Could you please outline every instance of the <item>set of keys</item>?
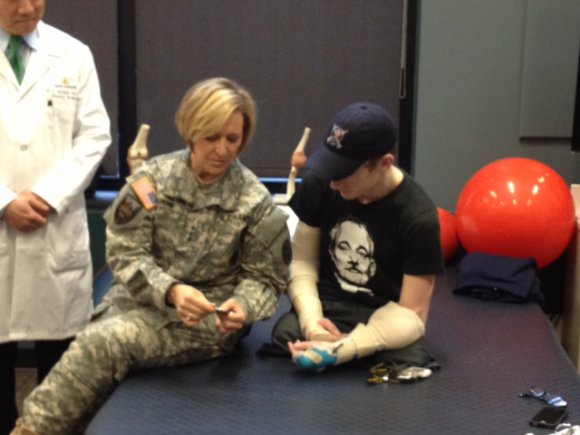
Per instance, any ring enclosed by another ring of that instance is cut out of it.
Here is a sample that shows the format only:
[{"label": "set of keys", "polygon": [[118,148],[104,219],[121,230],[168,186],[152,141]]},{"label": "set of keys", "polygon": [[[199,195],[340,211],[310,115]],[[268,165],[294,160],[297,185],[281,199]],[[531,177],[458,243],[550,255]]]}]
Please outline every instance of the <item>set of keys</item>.
[{"label": "set of keys", "polygon": [[385,382],[392,383],[408,383],[427,378],[432,375],[432,370],[428,368],[413,366],[403,368],[399,370],[396,366],[387,366],[383,363],[373,366],[370,371],[371,377],[367,378],[367,383],[372,384],[380,384]]}]

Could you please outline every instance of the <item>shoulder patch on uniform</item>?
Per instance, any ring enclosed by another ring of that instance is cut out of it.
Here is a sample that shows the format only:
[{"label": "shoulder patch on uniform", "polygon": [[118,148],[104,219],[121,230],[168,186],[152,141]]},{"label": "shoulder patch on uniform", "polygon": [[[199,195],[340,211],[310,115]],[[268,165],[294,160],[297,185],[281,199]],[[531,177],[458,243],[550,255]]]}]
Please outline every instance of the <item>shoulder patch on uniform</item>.
[{"label": "shoulder patch on uniform", "polygon": [[126,194],[118,204],[115,210],[114,215],[114,220],[116,224],[120,225],[125,224],[131,221],[138,213],[142,208],[141,204],[137,201],[130,195]]},{"label": "shoulder patch on uniform", "polygon": [[292,250],[291,241],[288,239],[286,239],[282,247],[282,256],[283,260],[286,265],[289,265],[292,259]]},{"label": "shoulder patch on uniform", "polygon": [[157,195],[155,189],[153,185],[147,176],[143,176],[136,180],[131,183],[131,187],[141,202],[143,206],[146,210],[150,210],[156,207],[157,203]]}]

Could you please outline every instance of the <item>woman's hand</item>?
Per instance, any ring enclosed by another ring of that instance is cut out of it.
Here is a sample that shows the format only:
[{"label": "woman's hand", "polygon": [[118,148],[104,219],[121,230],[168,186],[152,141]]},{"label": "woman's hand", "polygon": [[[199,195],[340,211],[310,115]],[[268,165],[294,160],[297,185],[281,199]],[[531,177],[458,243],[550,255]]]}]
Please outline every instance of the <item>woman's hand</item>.
[{"label": "woman's hand", "polygon": [[204,293],[191,286],[185,284],[177,283],[170,288],[167,294],[167,302],[174,305],[179,316],[185,325],[190,326],[195,326],[205,317],[210,314],[215,313],[217,317],[216,324],[216,328],[222,333],[232,332],[243,328],[247,317],[238,302],[234,299],[230,299],[224,302],[221,306],[217,307],[215,303],[211,302],[205,297]]},{"label": "woman's hand", "polygon": [[217,319],[216,324],[217,329],[222,333],[234,332],[243,328],[246,320],[246,316],[238,302],[234,299],[229,299],[220,306],[216,308]]},{"label": "woman's hand", "polygon": [[168,292],[167,297],[167,301],[175,306],[178,315],[185,325],[190,326],[196,325],[207,315],[215,312],[216,308],[215,304],[208,301],[204,294],[200,291],[193,287],[185,284],[178,283],[173,285]]}]

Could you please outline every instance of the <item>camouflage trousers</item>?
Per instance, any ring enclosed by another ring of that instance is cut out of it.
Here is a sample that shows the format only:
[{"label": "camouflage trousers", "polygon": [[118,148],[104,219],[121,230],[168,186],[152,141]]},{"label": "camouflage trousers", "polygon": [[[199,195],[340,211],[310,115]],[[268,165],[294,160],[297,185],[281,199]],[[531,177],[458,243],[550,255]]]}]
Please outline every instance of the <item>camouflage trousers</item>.
[{"label": "camouflage trousers", "polygon": [[169,318],[157,309],[130,304],[122,308],[117,304],[97,308],[97,315],[83,332],[79,334],[62,357],[42,383],[31,393],[25,401],[21,418],[25,425],[41,435],[82,433],[92,417],[130,370],[179,365],[207,360],[229,353],[235,346],[241,334],[220,335],[215,326],[215,315],[208,316],[194,327],[187,327],[182,323]]}]

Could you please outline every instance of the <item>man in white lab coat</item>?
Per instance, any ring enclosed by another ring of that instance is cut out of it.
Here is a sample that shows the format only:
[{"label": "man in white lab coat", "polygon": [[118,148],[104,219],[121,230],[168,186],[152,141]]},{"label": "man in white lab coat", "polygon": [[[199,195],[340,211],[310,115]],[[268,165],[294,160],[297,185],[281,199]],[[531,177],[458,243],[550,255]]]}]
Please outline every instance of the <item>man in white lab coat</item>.
[{"label": "man in white lab coat", "polygon": [[14,398],[14,364],[18,341],[35,341],[39,378],[44,376],[66,348],[71,338],[87,324],[92,308],[92,272],[86,211],[83,192],[90,182],[110,143],[110,123],[101,98],[98,79],[92,55],[88,47],[70,36],[40,21],[44,15],[45,0],[0,0],[0,435],[10,432],[16,417]]}]

